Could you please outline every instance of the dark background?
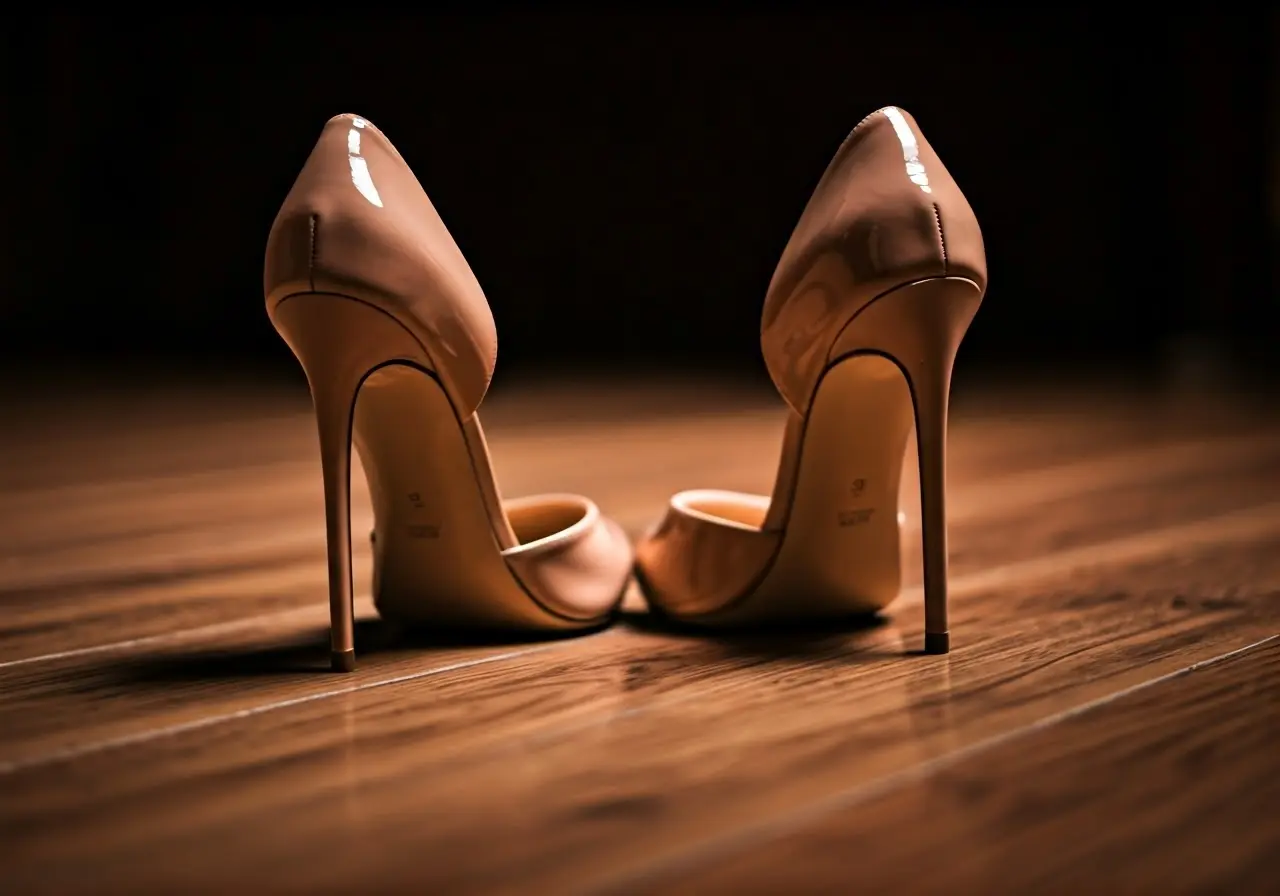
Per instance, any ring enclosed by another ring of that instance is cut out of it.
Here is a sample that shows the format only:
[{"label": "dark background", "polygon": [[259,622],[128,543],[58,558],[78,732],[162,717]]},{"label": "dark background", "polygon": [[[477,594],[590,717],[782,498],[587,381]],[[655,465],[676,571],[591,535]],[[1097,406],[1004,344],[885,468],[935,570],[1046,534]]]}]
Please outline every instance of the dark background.
[{"label": "dark background", "polygon": [[427,189],[489,296],[501,337],[500,377],[533,368],[759,370],[759,310],[773,266],[826,162],[854,123],[883,104],[910,110],[969,198],[985,231],[991,277],[988,297],[963,350],[964,363],[1021,370],[1046,365],[1066,377],[1094,362],[1165,363],[1189,338],[1255,366],[1268,364],[1278,318],[1273,280],[1274,12],[1162,15],[1163,9],[950,11],[903,4],[898,12],[594,13],[492,7],[481,13],[402,14],[336,7],[331,14],[264,16],[10,17],[5,49],[0,347],[10,365],[197,363],[233,368],[293,370],[293,360],[264,315],[261,293],[262,251],[271,221],[326,119],[343,111],[368,116],[394,141]]}]

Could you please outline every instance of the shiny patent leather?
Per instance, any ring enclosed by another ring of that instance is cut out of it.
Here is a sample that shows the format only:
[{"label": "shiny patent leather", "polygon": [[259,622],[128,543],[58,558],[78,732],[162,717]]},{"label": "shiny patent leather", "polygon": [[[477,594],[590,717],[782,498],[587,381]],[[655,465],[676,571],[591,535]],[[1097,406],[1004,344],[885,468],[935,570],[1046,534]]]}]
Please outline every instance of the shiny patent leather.
[{"label": "shiny patent leather", "polygon": [[269,318],[305,369],[317,414],[326,509],[333,666],[342,671],[354,668],[349,475],[352,441],[363,463],[374,508],[374,602],[383,616],[413,623],[521,630],[587,629],[599,625],[616,609],[629,577],[633,552],[622,530],[588,499],[573,495],[547,495],[502,502],[477,414],[497,360],[495,326],[487,301],[471,269],[408,165],[383,134],[363,117],[342,114],[328,122],[271,227],[266,253],[264,287]]},{"label": "shiny patent leather", "polygon": [[987,274],[982,234],[971,207],[909,114],[888,106],[861,121],[843,142],[812,195],[776,268],[763,305],[761,346],[771,378],[790,409],[772,497],[703,489],[675,495],[661,524],[637,546],[637,574],[654,609],[686,622],[710,626],[843,616],[878,611],[898,596],[901,579],[897,502],[902,456],[914,423],[921,475],[927,651],[948,651],[945,495],[945,443],[951,372],[956,351],[986,290]]}]

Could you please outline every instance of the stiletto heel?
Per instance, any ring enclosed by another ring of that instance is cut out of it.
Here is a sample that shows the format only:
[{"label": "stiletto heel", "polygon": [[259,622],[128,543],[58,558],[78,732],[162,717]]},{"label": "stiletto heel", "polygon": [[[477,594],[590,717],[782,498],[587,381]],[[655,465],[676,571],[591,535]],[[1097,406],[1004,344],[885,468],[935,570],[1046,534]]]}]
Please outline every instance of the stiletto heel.
[{"label": "stiletto heel", "polygon": [[379,131],[358,115],[330,119],[273,225],[267,244],[264,286],[269,317],[306,372],[316,413],[325,497],[333,669],[354,670],[354,622],[350,519],[350,463],[353,446],[360,455],[375,513],[373,599],[380,614],[403,622],[529,631],[589,630],[608,621],[622,598],[633,556],[623,531],[588,499],[574,495],[543,495],[508,501],[501,499],[477,412],[493,373],[497,340],[488,304],[466,261],[402,157]]},{"label": "stiletto heel", "polygon": [[269,313],[273,323],[293,352],[307,375],[317,420],[325,502],[331,624],[331,660],[334,671],[350,672],[355,669],[353,586],[351,566],[350,501],[350,469],[353,417],[357,394],[364,379],[380,365],[394,361],[427,367],[427,360],[411,335],[386,314],[351,297],[305,293],[294,295],[276,305]]},{"label": "stiletto heel", "polygon": [[762,350],[773,381],[790,408],[772,497],[706,489],[674,495],[665,518],[637,547],[637,574],[649,600],[666,614],[697,625],[729,626],[787,619],[833,618],[879,611],[899,594],[901,577],[898,495],[905,445],[915,423],[921,484],[926,653],[948,652],[945,476],[948,403],[955,355],[985,293],[987,274],[981,231],[969,205],[912,120],[900,109],[888,106],[865,118],[849,135],[822,177],[774,273],[762,316]]},{"label": "stiletto heel", "polygon": [[832,355],[837,361],[861,353],[881,353],[900,367],[910,389],[916,429],[920,483],[925,615],[925,653],[941,654],[950,651],[947,616],[948,564],[945,494],[947,425],[951,377],[955,355],[982,299],[982,290],[974,281],[956,276],[918,281],[877,298],[850,322],[833,347]]}]

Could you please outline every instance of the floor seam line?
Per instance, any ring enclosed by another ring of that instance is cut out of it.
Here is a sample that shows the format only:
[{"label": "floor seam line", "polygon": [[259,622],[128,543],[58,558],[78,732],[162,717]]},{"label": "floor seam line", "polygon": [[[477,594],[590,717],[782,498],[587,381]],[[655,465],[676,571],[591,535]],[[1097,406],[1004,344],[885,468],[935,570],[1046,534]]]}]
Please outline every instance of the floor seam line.
[{"label": "floor seam line", "polygon": [[[151,644],[177,642],[182,638],[213,633],[234,631],[268,621],[315,611],[315,604],[294,608],[170,632],[164,632],[153,635],[0,662],[0,670],[60,659],[126,650]],[[1162,528],[1137,531],[1121,538],[1122,542],[1144,538],[1156,534],[1192,529],[1247,516],[1280,510],[1280,502],[1266,502]],[[1046,558],[1062,555],[1077,555],[1089,551],[1102,551],[1105,557],[1105,547],[1115,544],[1115,539],[1084,545],[1026,558],[1013,563],[972,572],[961,577],[978,577],[1003,569],[1034,564]],[[899,608],[918,603],[923,592],[919,584],[904,589],[892,606]]]},{"label": "floor seam line", "polygon": [[[464,660],[425,670],[370,682],[357,683],[346,687],[253,706],[227,713],[203,717],[160,728],[147,729],[119,737],[68,748],[31,758],[0,762],[0,776],[17,773],[61,762],[71,761],[103,752],[163,739],[270,712],[327,699],[440,675],[547,651],[564,645],[556,643]],[[599,637],[611,634],[612,630],[584,637]]]},{"label": "floor seam line", "polygon": [[1249,653],[1280,640],[1280,634],[1273,634],[1243,646],[1101,696],[1029,723],[847,789],[827,798],[809,802],[790,812],[769,818],[721,837],[705,840],[702,845],[670,860],[658,860],[650,868],[589,889],[590,893],[622,893],[635,887],[654,884],[758,845],[778,839],[814,820],[888,794],[905,785],[919,781],[975,756],[1099,709],[1126,697]]}]

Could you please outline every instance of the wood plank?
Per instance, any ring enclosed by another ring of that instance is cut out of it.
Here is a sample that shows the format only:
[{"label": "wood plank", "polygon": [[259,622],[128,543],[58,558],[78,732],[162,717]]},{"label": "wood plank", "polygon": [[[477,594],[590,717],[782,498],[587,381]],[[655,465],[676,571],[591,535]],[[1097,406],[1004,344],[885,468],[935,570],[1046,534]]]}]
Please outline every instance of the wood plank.
[{"label": "wood plank", "polygon": [[1102,705],[938,766],[927,766],[899,783],[831,795],[826,813],[821,806],[693,856],[672,879],[648,881],[634,892],[715,893],[820,891],[941,893],[982,892],[1080,893],[1085,892],[1274,893],[1280,835],[1280,640],[1274,639],[1257,648],[1118,697]]},{"label": "wood plank", "polygon": [[[978,573],[958,590],[956,629],[968,633],[951,656],[903,661],[904,642],[919,634],[892,626],[851,634],[714,640],[622,629],[552,650],[436,676],[395,682],[357,681],[326,696],[218,720],[217,724],[158,732],[152,738],[15,767],[2,778],[0,855],[16,888],[35,891],[100,887],[220,889],[251,880],[259,887],[342,889],[403,884],[461,892],[559,892],[630,880],[655,864],[663,866],[707,838],[1014,729],[1273,632],[1280,623],[1280,559],[1269,549],[1280,530],[1280,508],[1271,507]],[[177,658],[151,673],[161,700],[187,667]],[[196,661],[195,676],[217,675]]]},{"label": "wood plank", "polygon": [[[320,531],[313,521],[321,504],[310,420],[297,416],[288,426],[226,432],[213,428],[191,437],[203,448],[229,449],[244,441],[265,443],[271,448],[228,468],[208,465],[203,453],[184,461],[191,468],[180,473],[62,484],[0,493],[0,529],[11,552],[30,566],[30,555],[70,548],[83,554],[87,545],[108,553],[123,542],[158,533],[187,532],[280,520],[313,522],[306,529]],[[738,414],[698,415],[653,421],[579,424],[568,430],[549,428],[513,433],[498,429],[492,439],[495,459],[509,493],[572,486],[564,477],[647,484],[661,498],[645,519],[660,511],[670,490],[710,476],[719,487],[767,488],[771,481],[780,442],[780,416],[773,410]],[[1010,473],[1031,458],[1037,470],[1058,462],[1051,450],[1065,433],[1033,426],[1012,434],[1005,427],[984,423],[957,427],[954,472],[961,481],[997,472]],[[1280,431],[1239,439],[1242,449],[1268,438],[1280,441]],[[1210,451],[1229,440],[1198,435],[1195,442]],[[1076,445],[1063,458],[1100,454],[1099,448]],[[2,584],[16,588],[23,583],[8,563]],[[154,444],[138,450],[156,459],[170,453]],[[362,476],[357,476],[357,510],[366,507]],[[1134,443],[1107,441],[1102,451],[1115,453]],[[1097,424],[1083,428],[1091,442],[1103,441]],[[1150,434],[1134,433],[1140,445],[1153,447]],[[293,444],[287,455],[279,452],[281,441]]]},{"label": "wood plank", "polygon": [[[55,431],[37,439],[22,426],[11,426],[8,440],[0,446],[0,474],[22,477],[22,486],[6,480],[0,498],[0,521],[6,535],[29,538],[29,523],[45,521],[63,538],[72,530],[86,537],[86,522],[122,524],[107,512],[120,500],[136,501],[155,492],[172,502],[193,491],[202,505],[228,486],[251,492],[265,483],[221,478],[223,473],[280,465],[299,469],[315,462],[314,426],[305,408],[305,393],[279,397],[270,405],[253,391],[183,402],[175,400],[136,409],[134,396],[104,396],[74,414],[60,413]],[[612,473],[625,475],[633,463],[645,464],[656,448],[660,467],[693,451],[712,463],[739,445],[738,423],[755,424],[746,435],[750,455],[758,458],[758,477],[768,485],[780,438],[781,405],[775,397],[744,390],[736,398],[722,390],[708,395],[687,387],[666,392],[620,389],[610,403],[569,398],[573,393],[508,392],[489,420],[497,461],[518,464],[536,448],[584,449],[599,463],[613,460],[611,448],[638,448],[625,465],[606,463]],[[1137,440],[1148,442],[1258,432],[1258,419],[1245,410],[1204,414],[1173,413],[1149,402],[1118,415],[1114,407],[1056,413],[1051,405],[1021,416],[958,417],[952,462],[961,473],[972,458],[987,468],[1044,467],[1103,445],[1114,452]],[[32,480],[31,462],[44,459],[57,474],[49,481]],[[650,405],[660,397],[671,406],[659,415]],[[634,406],[648,407],[647,417],[626,412]],[[208,401],[207,420],[193,416]],[[190,505],[178,505],[184,519],[191,519]],[[604,437],[597,450],[580,444]],[[94,451],[84,451],[85,437],[93,438]],[[233,415],[239,397],[248,410]],[[38,520],[20,518],[40,510]]]},{"label": "wood plank", "polygon": [[[328,690],[334,683],[307,673],[326,668],[323,601],[313,600],[299,612],[289,612],[295,601],[324,590],[324,566],[304,561],[193,575],[189,580],[131,583],[83,601],[75,591],[54,592],[34,611],[11,612],[13,628],[36,618],[49,632],[93,620],[95,613],[111,612],[124,619],[129,607],[159,608],[171,619],[216,610],[246,593],[278,595],[277,615],[196,632],[195,637],[129,645],[110,659],[98,654],[69,656],[37,664],[0,663],[0,762],[22,762],[27,757],[57,752],[83,740],[118,740],[150,728],[181,725],[206,714],[224,715],[263,701],[268,693],[282,701]],[[1154,463],[1115,466],[1136,482],[1106,490],[1108,500],[1098,508],[1090,467],[1073,472],[1052,471],[1040,478],[1042,492],[1057,497],[1031,509],[997,497],[987,500],[985,487],[969,505],[961,501],[954,535],[953,572],[959,579],[1067,548],[1100,543],[1141,530],[1152,516],[1173,522],[1209,517],[1249,504],[1259,496],[1257,481],[1276,469],[1275,449],[1264,441],[1263,449],[1219,476],[1192,476],[1189,483],[1176,466],[1175,488],[1161,488],[1141,476],[1171,472]],[[395,642],[396,629],[374,620],[366,598],[360,603],[362,672],[378,678],[410,674],[423,663],[444,665],[507,651],[506,645],[491,650],[450,648],[426,655]],[[219,652],[246,657],[240,670],[233,659],[222,660],[223,674],[172,682],[165,689],[140,688],[131,665],[163,662],[166,657]],[[900,621],[914,626],[919,610],[904,600],[889,611]],[[1029,475],[1021,474],[1020,487],[1003,493],[1034,497],[1036,489]],[[368,554],[363,551],[356,572],[360,580],[368,580]],[[918,557],[908,575],[908,586],[919,582]],[[248,671],[273,669],[277,674],[244,677]]]},{"label": "wood plank", "polygon": [[[313,462],[264,457],[238,471],[193,469],[165,476],[0,494],[0,538],[8,547],[0,568],[0,650],[8,661],[158,635],[183,627],[212,625],[305,606],[324,597],[322,500]],[[746,410],[731,414],[608,424],[579,420],[569,435],[534,427],[493,441],[503,484],[511,494],[575,488],[593,496],[635,536],[655,520],[673,490],[695,484],[767,491],[780,437],[776,411]],[[952,515],[957,523],[1057,499],[1160,478],[1205,478],[1209,471],[1265,462],[1280,450],[1280,435],[1265,428],[1228,435],[1206,433],[1184,441],[1152,441],[1158,425],[1137,426],[1117,443],[1109,423],[1065,417],[1058,427],[1033,418],[1023,425],[991,420],[957,427]],[[258,441],[275,446],[292,439],[294,455],[315,453],[309,418],[295,414],[288,439],[278,427]],[[356,531],[371,524],[362,477],[356,476]],[[356,541],[357,583],[367,583],[368,548]],[[198,429],[189,438],[205,448],[229,437]],[[913,508],[914,479],[909,476],[903,500]],[[190,464],[208,460],[202,452]]]}]

